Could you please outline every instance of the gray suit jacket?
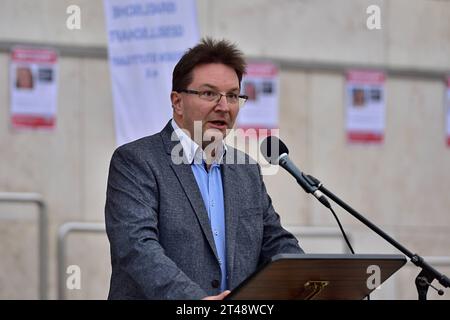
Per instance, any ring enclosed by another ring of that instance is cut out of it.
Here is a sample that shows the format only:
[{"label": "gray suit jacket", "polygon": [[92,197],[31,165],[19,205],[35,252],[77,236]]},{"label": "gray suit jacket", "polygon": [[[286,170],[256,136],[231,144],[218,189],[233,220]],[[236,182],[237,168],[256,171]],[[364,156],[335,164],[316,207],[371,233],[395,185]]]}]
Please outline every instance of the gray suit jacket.
[{"label": "gray suit jacket", "polygon": [[[220,267],[208,216],[196,181],[189,164],[174,164],[171,160],[171,151],[180,142],[170,140],[173,130],[170,121],[160,133],[140,139],[120,147],[113,154],[110,165],[105,212],[107,234],[110,242],[112,270],[109,299],[197,299],[220,293]],[[271,200],[267,193],[257,164],[229,164],[226,160],[221,166],[224,192],[225,209],[228,285],[231,290],[256,270],[259,266],[278,253],[302,253],[296,238],[281,227],[279,217],[272,207]],[[249,163],[247,155],[228,146],[228,152],[232,152],[237,157],[244,157]]]}]

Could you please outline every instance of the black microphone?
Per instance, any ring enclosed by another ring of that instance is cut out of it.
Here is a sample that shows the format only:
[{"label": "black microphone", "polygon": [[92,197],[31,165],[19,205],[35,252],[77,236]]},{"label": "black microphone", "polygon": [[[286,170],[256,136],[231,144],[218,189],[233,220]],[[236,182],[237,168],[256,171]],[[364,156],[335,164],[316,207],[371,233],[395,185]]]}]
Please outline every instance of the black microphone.
[{"label": "black microphone", "polygon": [[271,164],[275,165],[279,165],[289,172],[296,180],[306,193],[310,193],[314,195],[322,204],[328,208],[332,207],[331,206],[327,199],[319,189],[312,183],[303,174],[295,165],[291,160],[288,155],[289,151],[287,147],[281,140],[274,136],[268,136],[261,142],[260,150],[265,159]]}]

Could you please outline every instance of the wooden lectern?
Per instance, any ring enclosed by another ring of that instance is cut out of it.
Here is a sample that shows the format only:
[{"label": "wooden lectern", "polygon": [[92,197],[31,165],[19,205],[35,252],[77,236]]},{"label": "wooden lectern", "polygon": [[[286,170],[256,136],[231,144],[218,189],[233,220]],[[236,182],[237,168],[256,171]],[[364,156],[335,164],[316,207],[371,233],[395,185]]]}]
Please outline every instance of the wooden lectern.
[{"label": "wooden lectern", "polygon": [[379,280],[378,286],[386,280],[406,263],[406,258],[402,255],[374,254],[280,254],[273,257],[270,262],[263,266],[232,291],[225,299],[230,300],[312,300],[361,300],[375,289],[373,283]]}]

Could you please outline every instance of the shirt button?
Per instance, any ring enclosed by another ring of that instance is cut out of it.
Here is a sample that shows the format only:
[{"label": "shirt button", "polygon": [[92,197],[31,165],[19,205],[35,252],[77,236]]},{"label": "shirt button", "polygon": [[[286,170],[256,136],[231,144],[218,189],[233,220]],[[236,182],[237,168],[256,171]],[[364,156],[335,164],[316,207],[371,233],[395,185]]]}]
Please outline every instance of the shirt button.
[{"label": "shirt button", "polygon": [[211,201],[211,207],[214,207],[214,201]]},{"label": "shirt button", "polygon": [[211,284],[213,288],[218,288],[220,284],[219,280],[215,279],[213,280],[212,280]]},{"label": "shirt button", "polygon": [[218,236],[219,232],[218,234],[218,231],[216,231],[214,232],[215,236]]}]

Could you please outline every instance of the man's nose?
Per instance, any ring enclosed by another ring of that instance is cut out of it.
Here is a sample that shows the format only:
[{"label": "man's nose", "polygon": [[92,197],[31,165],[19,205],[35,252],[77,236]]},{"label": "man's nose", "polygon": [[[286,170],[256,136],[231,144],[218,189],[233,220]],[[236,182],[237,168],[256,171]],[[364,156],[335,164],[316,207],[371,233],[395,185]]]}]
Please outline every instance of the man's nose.
[{"label": "man's nose", "polygon": [[217,100],[216,108],[218,108],[222,111],[229,111],[229,105],[227,99],[228,98],[224,95],[221,95],[218,101]]}]

